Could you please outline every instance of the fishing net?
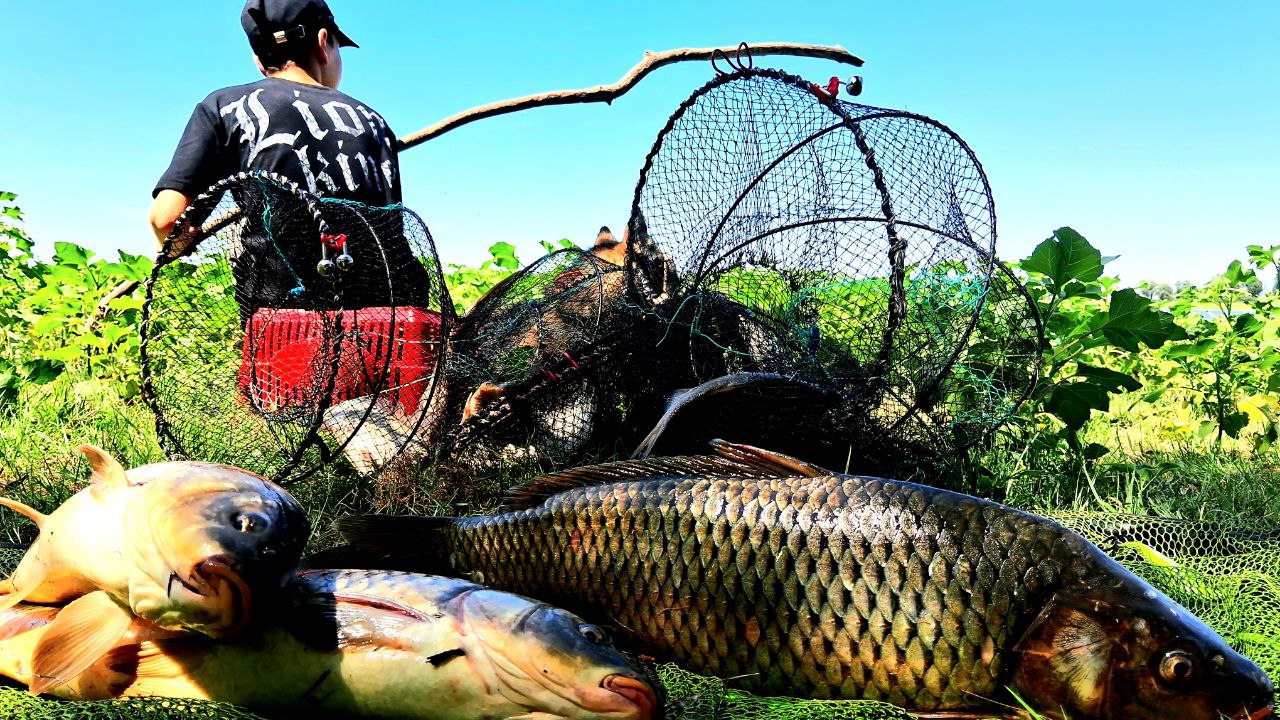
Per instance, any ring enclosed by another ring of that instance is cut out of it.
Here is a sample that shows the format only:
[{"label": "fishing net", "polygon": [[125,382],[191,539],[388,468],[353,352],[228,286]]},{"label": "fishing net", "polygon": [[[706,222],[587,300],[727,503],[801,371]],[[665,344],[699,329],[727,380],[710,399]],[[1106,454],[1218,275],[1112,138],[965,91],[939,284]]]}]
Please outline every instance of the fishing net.
[{"label": "fishing net", "polygon": [[371,473],[403,451],[421,451],[435,421],[440,358],[453,318],[431,235],[416,214],[398,206],[379,208],[311,196],[284,178],[254,172],[228,178],[196,198],[175,227],[147,286],[142,325],[142,371],[147,400],[156,414],[158,435],[169,457],[229,462],[281,480],[298,478],[343,455],[360,473]]},{"label": "fishing net", "polygon": [[820,463],[859,472],[901,475],[954,456],[1008,418],[1031,386],[1039,364],[1042,337],[1037,313],[1021,285],[994,256],[995,218],[986,178],[972,152],[952,131],[925,117],[837,100],[831,92],[779,71],[745,67],[716,78],[681,105],[657,139],[642,172],[617,268],[598,259],[611,249],[552,255],[495,288],[462,322],[456,341],[457,358],[450,380],[479,412],[467,416],[454,456],[486,446],[488,462],[531,461],[544,470],[581,458],[602,459],[641,446],[642,455],[700,452],[712,436],[760,444]]},{"label": "fishing net", "polygon": [[[1204,620],[1238,650],[1259,664],[1275,680],[1280,680],[1280,529],[1233,527],[1185,520],[1104,513],[1067,513],[1053,516],[1057,521],[1077,531]],[[890,705],[866,701],[822,701],[758,696],[736,689],[733,681],[695,675],[668,663],[656,669],[668,695],[667,717],[672,720],[884,720],[913,717],[910,713]],[[69,720],[82,718],[243,720],[254,716],[226,705],[157,699],[134,699],[111,702],[69,703],[33,698],[22,689],[0,687],[0,716],[37,720]],[[21,556],[21,546],[0,547],[0,569],[7,573]]]}]

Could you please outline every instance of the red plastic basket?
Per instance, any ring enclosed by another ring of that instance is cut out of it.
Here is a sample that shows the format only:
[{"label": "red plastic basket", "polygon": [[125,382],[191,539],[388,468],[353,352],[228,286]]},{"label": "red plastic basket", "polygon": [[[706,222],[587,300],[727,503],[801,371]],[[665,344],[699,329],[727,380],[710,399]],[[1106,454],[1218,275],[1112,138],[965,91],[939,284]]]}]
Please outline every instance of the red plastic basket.
[{"label": "red plastic basket", "polygon": [[255,312],[247,326],[238,380],[239,390],[255,409],[265,414],[307,412],[318,405],[326,377],[333,369],[336,352],[337,366],[329,405],[382,392],[388,400],[400,406],[406,415],[414,413],[431,381],[439,355],[441,321],[439,313],[416,307],[372,307],[354,310],[320,312],[294,309],[261,308]]}]

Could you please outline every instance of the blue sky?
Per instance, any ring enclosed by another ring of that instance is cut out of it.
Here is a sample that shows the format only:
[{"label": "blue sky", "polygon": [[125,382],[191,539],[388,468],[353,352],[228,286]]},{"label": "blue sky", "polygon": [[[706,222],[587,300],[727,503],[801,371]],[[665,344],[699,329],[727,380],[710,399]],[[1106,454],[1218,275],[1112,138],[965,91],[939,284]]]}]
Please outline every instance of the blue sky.
[{"label": "blue sky", "polygon": [[[378,109],[401,135],[474,105],[545,90],[613,83],[648,50],[780,40],[842,45],[866,60],[864,103],[921,112],[948,125],[964,137],[984,164],[996,197],[1001,255],[1019,259],[1056,226],[1073,225],[1107,254],[1122,255],[1111,269],[1128,281],[1205,279],[1253,244],[1280,244],[1280,2],[814,2],[456,3],[329,0],[340,25],[364,47],[344,51],[344,90]],[[149,251],[151,240],[144,219],[151,192],[194,105],[214,88],[257,78],[238,20],[241,0],[163,2],[66,0],[60,3],[7,3],[0,18],[0,188],[16,191],[38,243],[72,239],[98,251]],[[697,63],[660,70],[611,106],[591,105],[538,109],[473,124],[403,153],[405,202],[425,216],[446,262],[478,262],[498,239],[516,243],[526,260],[537,255],[536,240],[567,237],[586,244],[601,224],[624,225],[640,166],[659,129],[680,101],[712,76],[709,65]],[[820,80],[851,69],[817,60],[766,58],[760,62]]]}]

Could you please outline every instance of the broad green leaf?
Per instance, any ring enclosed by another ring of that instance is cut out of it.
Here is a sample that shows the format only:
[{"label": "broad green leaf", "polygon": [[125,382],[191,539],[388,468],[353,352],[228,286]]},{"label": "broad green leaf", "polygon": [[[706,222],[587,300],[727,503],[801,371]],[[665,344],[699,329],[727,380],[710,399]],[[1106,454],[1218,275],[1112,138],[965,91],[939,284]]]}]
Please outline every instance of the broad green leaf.
[{"label": "broad green leaf", "polygon": [[1217,350],[1218,342],[1216,338],[1206,338],[1193,343],[1189,342],[1176,345],[1172,345],[1164,351],[1164,356],[1170,359],[1178,359],[1190,357],[1198,357],[1205,356]]},{"label": "broad green leaf", "polygon": [[74,243],[62,242],[55,242],[55,258],[60,264],[78,267],[83,267],[87,266],[91,253],[86,249]]},{"label": "broad green leaf", "polygon": [[1169,312],[1152,310],[1150,300],[1141,296],[1131,288],[1113,291],[1105,323],[1100,327],[1104,335],[1113,345],[1132,352],[1138,352],[1141,344],[1157,349],[1168,341],[1186,338],[1186,333],[1175,321]]},{"label": "broad green leaf", "polygon": [[1225,434],[1232,438],[1237,438],[1242,430],[1248,425],[1249,417],[1247,413],[1243,412],[1235,412],[1224,415],[1222,421],[1222,429]]},{"label": "broad green leaf", "polygon": [[1105,446],[1098,443],[1090,443],[1081,450],[1086,459],[1095,460],[1102,458],[1110,452],[1110,449]]},{"label": "broad green leaf", "polygon": [[488,249],[493,259],[493,263],[500,267],[510,270],[514,270],[519,269],[520,265],[518,258],[516,256],[516,249],[514,245],[506,242],[497,242]]},{"label": "broad green leaf", "polygon": [[63,362],[44,359],[36,359],[25,363],[23,369],[28,383],[40,385],[51,382],[61,375],[64,367]]},{"label": "broad green leaf", "polygon": [[1055,291],[1074,279],[1084,282],[1095,281],[1102,276],[1103,266],[1101,254],[1081,235],[1069,227],[1063,227],[1055,231],[1053,236],[1040,243],[1029,257],[1023,260],[1020,265],[1024,271],[1045,275],[1050,278]]},{"label": "broad green leaf", "polygon": [[15,200],[17,196],[15,193],[7,191],[0,191],[0,202],[7,202]]},{"label": "broad green leaf", "polygon": [[1045,401],[1045,410],[1058,418],[1072,431],[1078,431],[1087,421],[1092,410],[1105,411],[1109,406],[1108,392],[1105,387],[1089,382],[1073,382],[1056,386]]},{"label": "broad green leaf", "polygon": [[1237,334],[1246,337],[1251,337],[1265,328],[1265,323],[1252,313],[1241,313],[1235,317],[1232,323],[1233,328]]},{"label": "broad green leaf", "polygon": [[1108,392],[1118,392],[1122,390],[1133,391],[1141,389],[1142,383],[1130,375],[1107,368],[1094,366],[1083,363],[1077,363],[1077,374],[1090,380],[1106,388]]}]

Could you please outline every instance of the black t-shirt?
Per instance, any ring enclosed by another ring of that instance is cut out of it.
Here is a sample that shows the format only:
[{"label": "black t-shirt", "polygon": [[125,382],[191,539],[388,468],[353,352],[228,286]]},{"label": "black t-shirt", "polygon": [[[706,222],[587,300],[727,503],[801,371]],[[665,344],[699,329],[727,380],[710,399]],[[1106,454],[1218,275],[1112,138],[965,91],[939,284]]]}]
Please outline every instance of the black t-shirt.
[{"label": "black t-shirt", "polygon": [[[255,83],[215,91],[196,107],[171,162],[152,194],[171,188],[193,198],[223,178],[248,170],[265,170],[287,177],[314,194],[379,207],[401,202],[401,187],[395,136],[380,115],[344,93],[329,88],[267,77]],[[236,280],[236,297],[244,322],[260,307],[320,307],[317,293],[292,294],[298,284],[306,288],[323,285],[314,268],[320,255],[318,242],[277,242],[259,226],[249,225],[241,229],[238,241],[226,251]],[[364,236],[348,250],[357,259],[352,271],[343,274],[341,307],[354,308],[395,304],[429,307],[431,281],[403,234],[404,227],[395,211],[377,216],[380,248],[370,247]],[[333,209],[329,214],[338,229],[366,227],[367,223],[343,223],[349,210]]]},{"label": "black t-shirt", "polygon": [[193,198],[219,180],[242,171],[265,170],[285,176],[316,195],[353,200],[376,206],[401,202],[401,188],[395,136],[381,116],[350,96],[326,87],[300,83],[278,78],[266,78],[254,83],[217,90],[195,107],[170,166],[156,185],[153,195],[170,188]]}]

